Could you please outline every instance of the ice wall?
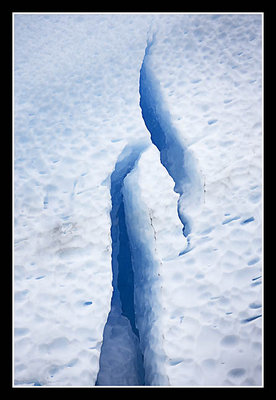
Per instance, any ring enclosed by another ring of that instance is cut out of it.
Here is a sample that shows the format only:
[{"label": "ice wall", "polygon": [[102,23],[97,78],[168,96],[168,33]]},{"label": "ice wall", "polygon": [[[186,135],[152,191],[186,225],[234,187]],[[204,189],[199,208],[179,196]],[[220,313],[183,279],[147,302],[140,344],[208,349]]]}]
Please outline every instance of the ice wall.
[{"label": "ice wall", "polygon": [[129,231],[126,225],[126,199],[123,193],[124,182],[129,173],[131,173],[142,153],[149,144],[149,140],[145,140],[126,146],[119,158],[111,175],[111,191],[112,206],[110,214],[111,222],[112,255],[113,291],[111,302],[111,308],[104,331],[100,360],[100,366],[96,383],[97,386],[141,386],[145,384],[145,374],[143,360],[143,353],[141,352],[139,328],[137,325],[137,315],[134,294],[134,282],[136,278],[133,264],[134,262],[134,256],[129,237]]},{"label": "ice wall", "polygon": [[144,151],[132,172],[125,178],[123,190],[127,227],[129,234],[132,254],[134,275],[134,296],[136,319],[136,324],[140,334],[140,345],[144,356],[145,384],[150,386],[169,385],[169,380],[165,370],[166,360],[163,343],[164,337],[164,324],[163,315],[165,308],[163,301],[163,291],[167,283],[163,278],[163,268],[167,259],[174,259],[188,244],[182,232],[183,227],[179,219],[177,211],[177,195],[173,192],[174,183],[160,162],[160,153],[154,146],[150,146],[148,150]]}]

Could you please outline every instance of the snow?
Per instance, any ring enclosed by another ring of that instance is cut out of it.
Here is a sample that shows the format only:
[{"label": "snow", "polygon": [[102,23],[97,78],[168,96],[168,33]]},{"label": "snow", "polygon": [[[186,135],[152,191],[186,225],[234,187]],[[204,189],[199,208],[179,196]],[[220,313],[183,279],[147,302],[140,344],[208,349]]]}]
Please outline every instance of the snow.
[{"label": "snow", "polygon": [[262,14],[23,14],[15,13],[14,18],[14,261],[13,269],[14,386],[178,386],[262,386],[262,380],[262,75]]}]

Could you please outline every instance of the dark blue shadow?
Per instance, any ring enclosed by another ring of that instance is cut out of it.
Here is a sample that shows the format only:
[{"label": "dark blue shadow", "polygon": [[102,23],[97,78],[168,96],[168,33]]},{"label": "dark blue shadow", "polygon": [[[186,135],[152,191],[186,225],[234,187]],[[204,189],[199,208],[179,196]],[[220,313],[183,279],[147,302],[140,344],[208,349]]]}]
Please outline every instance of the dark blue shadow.
[{"label": "dark blue shadow", "polygon": [[[110,214],[111,222],[112,255],[113,289],[113,293],[111,301],[111,307],[110,316],[114,308],[120,308],[122,315],[128,318],[133,332],[139,340],[139,332],[136,327],[135,320],[134,289],[134,276],[131,255],[131,248],[126,223],[125,216],[124,199],[122,194],[122,190],[124,179],[133,168],[141,153],[145,146],[141,145],[131,148],[130,146],[125,149],[125,158],[123,153],[119,162],[117,162],[114,170],[111,176],[111,196],[112,208]],[[144,375],[143,356],[139,346],[134,346],[137,353],[132,358],[138,360],[137,367],[137,375],[139,378],[139,385],[144,385]],[[101,355],[101,357],[107,357],[109,356],[104,352],[112,351],[111,344],[105,346],[103,343]],[[109,315],[106,326],[114,321]],[[101,374],[101,358],[100,359],[100,368],[98,376]],[[103,342],[105,342],[105,333],[104,335]],[[97,378],[96,386],[99,384]],[[103,379],[106,381],[106,377]]]},{"label": "dark blue shadow", "polygon": [[[153,75],[150,65],[150,59],[151,49],[154,39],[148,42],[140,72],[140,80],[139,84],[140,98],[140,105],[143,119],[151,137],[152,143],[157,147],[160,152],[160,161],[174,181],[175,183],[174,191],[181,195],[185,192],[185,188],[189,188],[192,186],[191,177],[193,175],[190,170],[192,167],[191,157],[181,142],[179,138],[178,134],[171,121],[170,115],[164,104],[159,83]],[[183,233],[186,237],[190,233],[189,220],[179,213],[179,217],[183,225]]]}]

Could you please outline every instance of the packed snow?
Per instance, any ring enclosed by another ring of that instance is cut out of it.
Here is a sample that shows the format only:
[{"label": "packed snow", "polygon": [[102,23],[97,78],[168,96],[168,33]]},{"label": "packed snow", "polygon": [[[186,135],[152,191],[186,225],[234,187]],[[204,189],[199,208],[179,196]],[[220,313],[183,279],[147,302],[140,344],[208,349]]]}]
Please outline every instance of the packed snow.
[{"label": "packed snow", "polygon": [[13,370],[14,386],[68,387],[143,386],[192,387],[205,386],[261,386],[263,337],[262,298],[262,14],[187,14],[183,13],[26,14],[15,13],[14,18],[14,177],[13,352]]}]

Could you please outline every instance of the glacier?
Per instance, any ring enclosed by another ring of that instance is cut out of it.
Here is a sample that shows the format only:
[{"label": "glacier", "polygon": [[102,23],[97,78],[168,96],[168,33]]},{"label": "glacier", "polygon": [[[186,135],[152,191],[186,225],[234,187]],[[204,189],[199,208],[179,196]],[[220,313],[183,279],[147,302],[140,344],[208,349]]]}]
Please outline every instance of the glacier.
[{"label": "glacier", "polygon": [[13,387],[197,387],[261,387],[263,380],[262,195],[262,36],[263,22],[261,13],[159,13],[14,13],[13,18],[14,45],[13,186]]}]

